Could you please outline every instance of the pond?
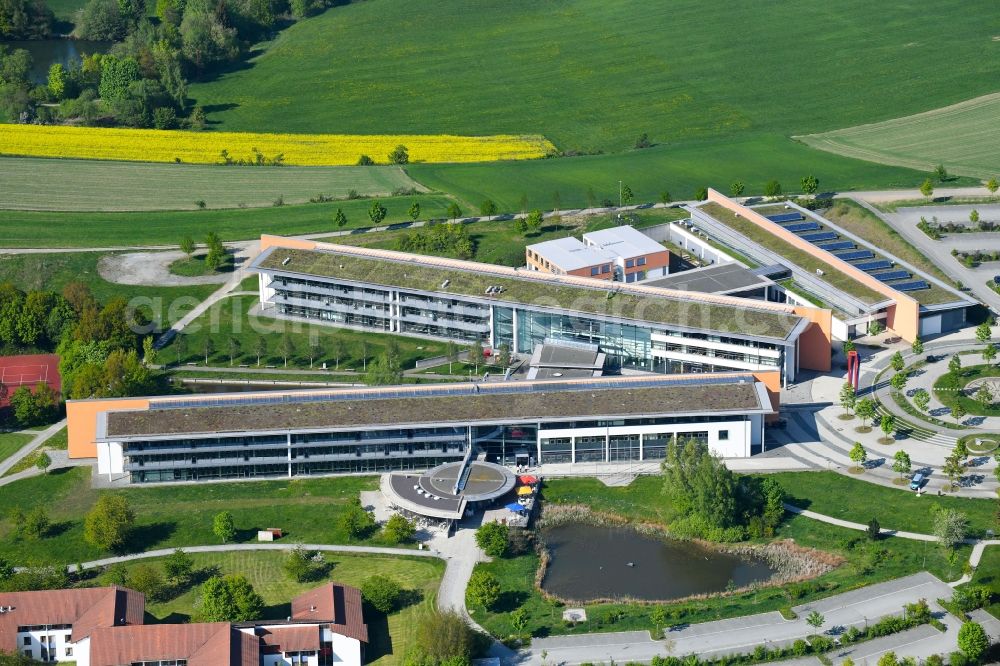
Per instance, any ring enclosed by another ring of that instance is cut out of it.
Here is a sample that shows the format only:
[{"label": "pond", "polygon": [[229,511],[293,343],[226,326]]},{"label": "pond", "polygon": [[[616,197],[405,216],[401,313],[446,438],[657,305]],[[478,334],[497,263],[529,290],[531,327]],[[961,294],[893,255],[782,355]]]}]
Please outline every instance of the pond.
[{"label": "pond", "polygon": [[580,601],[603,599],[632,598],[646,600],[672,600],[699,594],[725,591],[730,581],[739,588],[755,581],[767,581],[776,572],[763,560],[723,553],[689,542],[662,540],[646,536],[627,528],[570,524],[542,530],[542,535],[551,556],[542,586],[546,591],[564,599]]},{"label": "pond", "polygon": [[48,71],[52,64],[59,63],[68,68],[75,66],[80,62],[84,54],[105,53],[110,49],[112,43],[82,40],[62,39],[47,39],[43,40],[22,40],[6,41],[1,44],[11,50],[18,49],[28,50],[32,57],[31,80],[37,84],[46,83],[48,75]]}]

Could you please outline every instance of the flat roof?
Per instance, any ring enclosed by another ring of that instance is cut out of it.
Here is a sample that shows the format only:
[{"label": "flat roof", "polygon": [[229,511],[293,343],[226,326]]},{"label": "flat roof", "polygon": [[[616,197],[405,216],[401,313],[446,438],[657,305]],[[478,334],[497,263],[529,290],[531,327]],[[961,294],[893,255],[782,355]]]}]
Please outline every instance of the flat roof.
[{"label": "flat roof", "polygon": [[767,286],[772,282],[737,263],[732,262],[723,264],[716,264],[672,274],[665,277],[647,281],[646,284],[674,289],[678,289],[709,293],[728,293]]},{"label": "flat roof", "polygon": [[583,234],[584,242],[594,245],[624,258],[629,258],[667,251],[665,247],[639,231],[628,225],[590,232]]},{"label": "flat roof", "polygon": [[[786,340],[803,319],[794,314],[791,307],[723,296],[697,295],[634,284],[614,283],[556,275],[538,271],[520,271],[506,267],[365,248],[324,244],[313,250],[295,249],[273,246],[261,253],[251,264],[251,268],[292,275],[317,276],[357,283],[471,297],[484,302],[504,302],[565,310],[638,321],[645,321],[694,330],[706,330],[752,337]],[[489,287],[501,287],[500,293],[485,293]]]},{"label": "flat roof", "polygon": [[710,413],[714,412],[771,413],[771,404],[757,389],[753,375],[735,373],[698,376],[625,377],[612,379],[408,386],[336,390],[273,392],[254,394],[216,394],[210,397],[192,396],[151,399],[149,410],[105,411],[103,429],[99,425],[97,439],[105,442],[163,436],[332,429],[354,429],[431,424],[457,424],[529,421],[534,420]]},{"label": "flat roof", "polygon": [[527,246],[526,249],[533,251],[561,269],[567,272],[614,261],[614,255],[597,248],[589,246],[574,237],[566,237],[547,241]]}]

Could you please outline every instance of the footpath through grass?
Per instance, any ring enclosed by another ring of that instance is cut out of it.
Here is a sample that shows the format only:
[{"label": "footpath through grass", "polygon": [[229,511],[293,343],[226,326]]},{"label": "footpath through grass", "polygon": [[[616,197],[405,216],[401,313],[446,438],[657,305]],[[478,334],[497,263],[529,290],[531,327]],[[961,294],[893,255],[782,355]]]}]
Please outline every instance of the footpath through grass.
[{"label": "footpath through grass", "polygon": [[[126,497],[136,514],[136,531],[126,550],[132,552],[171,547],[221,543],[212,531],[212,517],[220,511],[229,511],[234,515],[237,532],[236,542],[255,542],[258,528],[281,527],[289,541],[335,544],[353,542],[338,524],[338,518],[360,491],[377,489],[376,477],[344,476],[346,477],[192,484],[150,487],[134,486],[118,491]],[[18,563],[68,564],[106,557],[112,554],[90,545],[83,538],[83,518],[103,491],[91,489],[89,467],[60,470],[12,483],[0,491],[0,555]],[[37,541],[13,539],[9,513],[16,505],[27,512],[36,506],[46,507],[53,524],[47,537]],[[377,536],[366,542],[377,543]]]},{"label": "footpath through grass", "polygon": [[0,464],[29,442],[33,436],[24,434],[0,432]]},{"label": "footpath through grass", "polygon": [[[789,513],[774,538],[792,540],[798,545],[838,554],[845,559],[845,564],[811,581],[710,598],[663,604],[668,624],[701,622],[777,610],[926,569],[946,581],[958,577],[971,549],[967,546],[958,547],[954,560],[949,560],[947,553],[935,544],[894,538],[869,541],[863,532],[845,529]],[[470,602],[474,618],[494,635],[503,637],[511,634],[510,611],[523,607],[528,615],[528,632],[535,636],[651,629],[653,625],[651,614],[656,605],[618,603],[585,605],[588,621],[575,627],[567,626],[561,619],[563,608],[561,603],[546,601],[533,584],[539,561],[538,556],[533,553],[511,558],[503,558],[476,566],[497,575],[502,591],[498,606],[490,612]],[[596,511],[614,513],[633,522],[646,522],[667,525],[670,511],[660,492],[662,479],[658,477],[638,477],[629,486],[609,488],[592,478],[553,479],[545,482],[544,501],[587,505]],[[816,486],[813,473],[801,473],[803,485]],[[845,479],[852,484],[869,485],[862,482]],[[902,491],[885,490],[903,496]],[[822,493],[833,491],[827,486]],[[880,518],[886,527],[890,522]]]},{"label": "footpath through grass", "polygon": [[[435,558],[323,553],[330,570],[321,579],[300,583],[291,580],[281,568],[286,554],[271,551],[251,552],[242,551],[225,553],[192,553],[197,582],[168,599],[146,603],[146,623],[190,622],[201,595],[201,582],[212,575],[243,574],[264,600],[265,606],[261,619],[283,620],[289,616],[291,599],[301,593],[330,581],[358,587],[365,578],[374,575],[386,575],[398,582],[411,598],[410,603],[402,609],[387,616],[366,606],[365,619],[369,629],[370,641],[366,651],[366,663],[389,666],[400,663],[414,637],[416,618],[421,611],[433,606],[444,570],[444,562]],[[129,571],[140,564],[162,566],[162,557],[128,564]]]},{"label": "footpath through grass", "polygon": [[[372,226],[368,213],[372,200],[358,199],[336,202],[250,209],[102,213],[86,212],[60,212],[4,211],[4,236],[0,243],[3,247],[58,248],[110,247],[144,245],[177,245],[187,235],[201,243],[207,231],[215,231],[223,241],[252,240],[264,233],[286,235],[331,232]],[[450,199],[437,195],[417,195],[384,198],[379,201],[388,209],[385,223],[408,221],[407,211],[413,202],[420,202],[423,217],[444,217]],[[337,227],[333,220],[338,208],[342,209],[348,221],[344,227]]]}]

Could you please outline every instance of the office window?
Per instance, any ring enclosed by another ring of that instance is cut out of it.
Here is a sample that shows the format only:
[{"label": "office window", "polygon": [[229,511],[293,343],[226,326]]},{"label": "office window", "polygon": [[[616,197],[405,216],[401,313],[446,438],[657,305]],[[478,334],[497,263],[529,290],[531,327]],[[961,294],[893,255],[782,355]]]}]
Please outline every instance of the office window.
[{"label": "office window", "polygon": [[66,647],[65,650],[65,656],[72,656],[73,654],[73,648],[71,647]]},{"label": "office window", "polygon": [[30,646],[31,644],[31,637],[26,635],[23,639],[23,645],[26,646]]},{"label": "office window", "polygon": [[637,267],[638,266],[642,266],[646,265],[646,258],[644,257],[639,257],[636,262]]},{"label": "office window", "polygon": [[610,264],[606,264],[601,267],[601,272],[604,273],[610,273],[611,269],[611,268]]},{"label": "office window", "polygon": [[633,268],[635,264],[635,263],[634,259],[627,259],[625,265],[626,268]]},{"label": "office window", "polygon": [[646,278],[646,272],[644,271],[637,271],[633,274],[635,277],[635,281],[640,281]]},{"label": "office window", "polygon": [[24,654],[27,658],[32,659],[33,657],[33,653],[31,649],[26,649],[25,651],[24,649]]},{"label": "office window", "polygon": [[595,276],[599,274],[600,270],[600,268],[596,266],[591,268],[591,276]]},{"label": "office window", "polygon": [[729,434],[728,430],[720,430],[718,434],[718,437],[719,441],[728,441],[729,437]]}]

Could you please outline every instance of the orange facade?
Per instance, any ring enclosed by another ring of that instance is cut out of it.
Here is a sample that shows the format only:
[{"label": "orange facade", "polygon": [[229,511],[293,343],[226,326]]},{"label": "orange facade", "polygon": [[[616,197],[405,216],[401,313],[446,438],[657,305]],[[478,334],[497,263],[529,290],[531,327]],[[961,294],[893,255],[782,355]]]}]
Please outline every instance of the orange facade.
[{"label": "orange facade", "polygon": [[98,414],[111,410],[147,410],[149,406],[149,398],[124,398],[116,399],[66,401],[68,445],[68,452],[69,458],[97,458],[96,431]]}]

